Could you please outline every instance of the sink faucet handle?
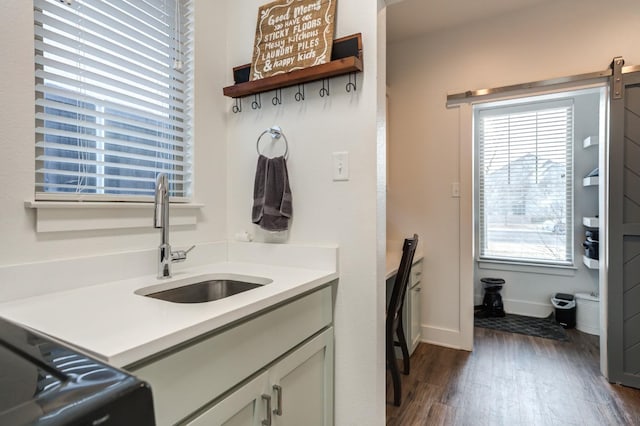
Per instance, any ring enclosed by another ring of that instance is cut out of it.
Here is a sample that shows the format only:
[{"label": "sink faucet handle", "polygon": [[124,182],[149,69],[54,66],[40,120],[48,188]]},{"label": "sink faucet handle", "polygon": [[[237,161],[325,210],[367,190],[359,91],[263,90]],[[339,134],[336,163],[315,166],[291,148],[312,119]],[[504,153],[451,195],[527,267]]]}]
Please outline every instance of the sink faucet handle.
[{"label": "sink faucet handle", "polygon": [[174,252],[171,253],[171,258],[172,262],[181,262],[187,259],[187,254],[197,246],[193,245],[188,249],[186,250],[178,250]]}]

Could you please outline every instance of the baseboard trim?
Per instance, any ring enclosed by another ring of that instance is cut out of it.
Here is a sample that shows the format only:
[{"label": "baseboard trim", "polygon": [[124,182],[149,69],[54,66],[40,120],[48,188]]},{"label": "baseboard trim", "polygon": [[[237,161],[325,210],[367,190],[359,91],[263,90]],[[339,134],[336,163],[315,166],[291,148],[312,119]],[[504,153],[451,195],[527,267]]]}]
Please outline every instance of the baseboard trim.
[{"label": "baseboard trim", "polygon": [[518,300],[505,299],[503,300],[505,311],[508,313],[539,318],[546,318],[553,312],[553,308],[551,304],[540,303]]},{"label": "baseboard trim", "polygon": [[[504,308],[507,313],[532,317],[543,318],[548,317],[553,311],[553,306],[549,303],[543,303],[512,299],[503,299]],[[475,305],[479,305],[482,304],[482,296],[475,294],[474,299]]]},{"label": "baseboard trim", "polygon": [[448,329],[444,328],[422,325],[421,328],[421,342],[437,345],[454,349],[461,349],[462,347],[461,342],[460,344],[461,335],[459,330]]}]

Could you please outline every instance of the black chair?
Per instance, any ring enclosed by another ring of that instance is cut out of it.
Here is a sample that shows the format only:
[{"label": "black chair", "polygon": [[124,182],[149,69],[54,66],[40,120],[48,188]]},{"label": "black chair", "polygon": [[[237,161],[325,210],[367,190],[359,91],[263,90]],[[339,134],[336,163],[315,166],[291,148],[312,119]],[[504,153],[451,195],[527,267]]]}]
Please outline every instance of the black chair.
[{"label": "black chair", "polygon": [[399,372],[395,354],[395,347],[400,346],[403,357],[404,374],[409,374],[410,365],[408,348],[402,318],[402,311],[414,256],[418,240],[418,235],[414,234],[413,238],[405,239],[403,246],[403,253],[393,287],[387,311],[386,320],[386,360],[387,366],[390,370],[393,383],[394,393],[394,405],[399,406],[401,398],[401,384]]}]

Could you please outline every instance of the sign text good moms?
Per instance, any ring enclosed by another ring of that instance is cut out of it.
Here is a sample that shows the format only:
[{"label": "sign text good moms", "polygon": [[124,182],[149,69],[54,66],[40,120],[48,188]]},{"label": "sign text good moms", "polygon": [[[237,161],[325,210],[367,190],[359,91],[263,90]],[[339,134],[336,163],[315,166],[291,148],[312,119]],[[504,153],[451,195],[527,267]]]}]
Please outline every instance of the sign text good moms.
[{"label": "sign text good moms", "polygon": [[304,68],[325,63],[330,61],[335,19],[336,0],[278,0],[262,6],[259,10],[251,73],[251,79],[255,80]]}]

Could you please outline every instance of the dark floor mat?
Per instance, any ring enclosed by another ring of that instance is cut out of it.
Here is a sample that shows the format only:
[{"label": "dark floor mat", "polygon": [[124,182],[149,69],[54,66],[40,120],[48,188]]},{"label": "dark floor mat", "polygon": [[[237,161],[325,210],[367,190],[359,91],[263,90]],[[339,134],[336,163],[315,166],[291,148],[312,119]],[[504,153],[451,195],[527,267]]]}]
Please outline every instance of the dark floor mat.
[{"label": "dark floor mat", "polygon": [[562,326],[556,323],[552,315],[546,318],[537,318],[511,314],[506,314],[506,317],[495,317],[483,318],[476,316],[474,322],[476,327],[488,328],[508,332],[563,341],[569,340],[566,332]]}]

